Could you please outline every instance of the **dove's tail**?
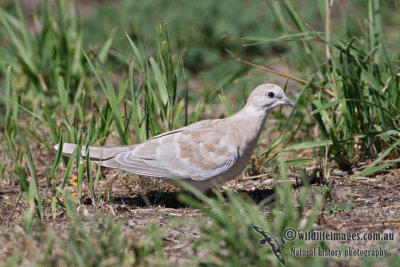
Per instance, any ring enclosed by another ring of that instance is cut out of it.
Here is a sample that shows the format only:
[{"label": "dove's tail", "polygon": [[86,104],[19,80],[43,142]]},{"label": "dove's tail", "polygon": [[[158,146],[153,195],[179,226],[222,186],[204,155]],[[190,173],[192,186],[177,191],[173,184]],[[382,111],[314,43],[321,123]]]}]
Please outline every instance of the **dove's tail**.
[{"label": "dove's tail", "polygon": [[[90,160],[95,161],[105,161],[113,158],[118,154],[122,152],[130,151],[134,149],[136,145],[129,145],[127,146],[108,146],[110,147],[104,146],[100,147],[94,146],[90,146],[88,147],[89,151],[89,156]],[[76,144],[66,143],[63,144],[62,153],[63,155],[68,157],[72,155],[74,151],[77,146]],[[86,159],[86,147],[82,145],[81,153],[82,157]],[[53,147],[57,150],[59,149],[59,145],[58,144]]]}]

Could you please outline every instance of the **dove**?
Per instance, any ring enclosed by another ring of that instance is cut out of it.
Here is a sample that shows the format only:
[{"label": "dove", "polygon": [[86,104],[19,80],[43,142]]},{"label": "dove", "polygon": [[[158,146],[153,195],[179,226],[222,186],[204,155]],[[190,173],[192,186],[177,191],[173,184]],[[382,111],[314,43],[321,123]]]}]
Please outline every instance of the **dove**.
[{"label": "dove", "polygon": [[[244,107],[236,113],[223,119],[203,120],[184,127],[157,135],[140,144],[121,146],[88,146],[90,160],[103,166],[129,172],[146,177],[160,178],[171,184],[177,185],[176,179],[185,181],[194,187],[203,192],[214,185],[223,183],[236,177],[244,170],[256,146],[268,114],[273,109],[282,105],[288,105],[295,108],[295,104],[287,98],[282,88],[274,84],[262,84],[255,88],[250,94]],[[63,156],[71,156],[76,148],[76,144],[64,143],[62,150]],[[81,152],[82,156],[86,157],[86,148],[82,148]],[[53,147],[58,151],[59,145]]]}]

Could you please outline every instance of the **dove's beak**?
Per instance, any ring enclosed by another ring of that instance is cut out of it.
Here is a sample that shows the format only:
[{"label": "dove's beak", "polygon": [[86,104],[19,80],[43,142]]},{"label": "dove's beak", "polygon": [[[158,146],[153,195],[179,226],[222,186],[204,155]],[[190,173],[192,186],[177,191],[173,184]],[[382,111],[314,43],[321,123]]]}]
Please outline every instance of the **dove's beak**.
[{"label": "dove's beak", "polygon": [[288,105],[294,108],[296,108],[296,104],[295,104],[287,98],[286,98],[283,100],[284,104]]}]

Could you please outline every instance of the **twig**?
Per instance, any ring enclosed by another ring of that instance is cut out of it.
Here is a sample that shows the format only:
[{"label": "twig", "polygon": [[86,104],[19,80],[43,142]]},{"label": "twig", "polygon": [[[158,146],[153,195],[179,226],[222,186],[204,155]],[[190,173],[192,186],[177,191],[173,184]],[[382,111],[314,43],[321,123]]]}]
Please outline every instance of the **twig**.
[{"label": "twig", "polygon": [[[280,72],[280,71],[275,70],[268,67],[262,66],[243,59],[237,57],[233,57],[232,60],[260,69],[264,70],[271,73],[296,81],[305,84],[307,84],[307,81],[303,79],[299,78],[295,76]],[[325,87],[311,83],[310,85],[313,87],[321,89],[327,93],[331,96],[334,97],[334,95],[332,91]]]},{"label": "twig", "polygon": [[9,224],[13,216],[20,201],[22,197],[21,194],[18,198],[17,202],[16,202],[11,214],[8,219],[7,222],[7,227],[9,227]]},{"label": "twig", "polygon": [[329,148],[328,143],[328,139],[325,146],[325,155],[323,163],[324,167],[323,165],[324,174],[322,179],[325,179],[325,181],[328,181],[330,174],[330,169],[328,173],[327,169],[328,151]]},{"label": "twig", "polygon": [[252,180],[261,178],[265,176],[269,176],[266,174],[262,174],[253,176],[242,177],[241,180]]},{"label": "twig", "polygon": [[333,2],[329,3],[330,0],[325,0],[325,23],[326,41],[326,58],[327,58],[329,62],[331,59],[329,46],[330,36],[330,10],[331,12],[330,5],[331,7],[332,3]]},{"label": "twig", "polygon": [[332,85],[336,93],[337,93],[337,88],[335,79],[334,79],[332,62],[329,45],[330,39],[330,24],[331,18],[330,20],[331,14],[331,7],[333,4],[333,0],[326,0],[325,3],[325,22],[326,42],[326,56],[328,63],[330,75],[330,79],[332,83]]},{"label": "twig", "polygon": [[48,92],[49,90],[42,75],[40,74],[38,74],[38,79],[41,86],[44,92]]}]

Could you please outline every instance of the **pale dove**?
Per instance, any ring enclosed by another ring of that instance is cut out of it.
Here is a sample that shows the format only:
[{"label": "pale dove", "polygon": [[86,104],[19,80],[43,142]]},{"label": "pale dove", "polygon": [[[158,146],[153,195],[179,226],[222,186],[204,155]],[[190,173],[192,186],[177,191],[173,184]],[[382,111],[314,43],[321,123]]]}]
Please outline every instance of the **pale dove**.
[{"label": "pale dove", "polygon": [[[130,172],[142,176],[161,178],[170,183],[175,184],[173,179],[182,179],[203,192],[214,184],[222,183],[234,178],[243,171],[251,157],[258,140],[268,113],[275,107],[286,104],[296,108],[295,104],[289,100],[279,86],[272,84],[263,84],[254,89],[243,109],[231,116],[223,119],[205,120],[197,122],[185,127],[158,135],[140,144],[125,146],[99,147],[89,146],[89,155],[91,160],[103,166]],[[70,156],[77,145],[66,143],[63,146],[63,155]],[[82,156],[86,156],[86,150],[82,149]],[[59,149],[57,144],[54,149]]]}]

